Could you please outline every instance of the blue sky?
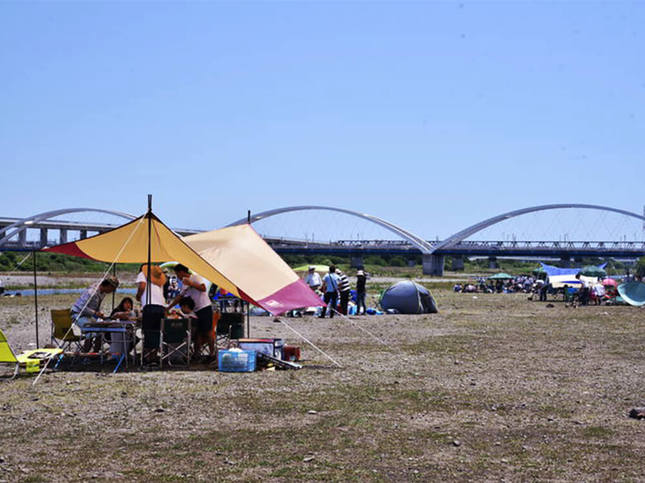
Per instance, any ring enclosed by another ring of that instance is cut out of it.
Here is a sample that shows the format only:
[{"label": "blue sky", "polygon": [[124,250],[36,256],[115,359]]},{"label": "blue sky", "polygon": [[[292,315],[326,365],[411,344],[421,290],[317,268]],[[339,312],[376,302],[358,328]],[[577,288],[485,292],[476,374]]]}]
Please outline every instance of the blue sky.
[{"label": "blue sky", "polygon": [[482,219],[520,207],[559,202],[595,203],[642,213],[645,134],[645,65],[643,58],[645,11],[644,3],[480,2],[287,2],[111,3],[1,2],[0,7],[0,156],[3,182],[0,197],[3,216],[25,216],[50,209],[81,206],[110,208],[136,213],[145,211],[147,193],[153,193],[156,214],[173,226],[213,229],[253,211],[291,205],[317,204],[351,208],[385,218],[425,237],[446,236]]}]

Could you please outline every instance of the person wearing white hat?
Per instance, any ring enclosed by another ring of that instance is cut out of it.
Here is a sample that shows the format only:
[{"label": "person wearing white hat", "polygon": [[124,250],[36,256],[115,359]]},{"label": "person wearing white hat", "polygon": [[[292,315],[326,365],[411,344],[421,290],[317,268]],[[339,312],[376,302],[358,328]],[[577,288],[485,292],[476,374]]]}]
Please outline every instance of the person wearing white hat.
[{"label": "person wearing white hat", "polygon": [[309,266],[308,273],[305,279],[305,281],[310,288],[315,292],[319,290],[322,284],[321,276],[315,271],[315,266]]}]

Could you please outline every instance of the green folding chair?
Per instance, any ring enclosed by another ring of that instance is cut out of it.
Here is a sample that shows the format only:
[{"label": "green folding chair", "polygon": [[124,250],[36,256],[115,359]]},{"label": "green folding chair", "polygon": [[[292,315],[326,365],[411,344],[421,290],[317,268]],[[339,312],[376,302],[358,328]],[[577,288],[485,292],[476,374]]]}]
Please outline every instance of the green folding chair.
[{"label": "green folding chair", "polygon": [[164,360],[167,360],[168,364],[178,363],[190,366],[191,350],[191,323],[190,319],[182,318],[180,319],[162,319],[161,323],[160,340],[160,366],[162,369]]}]

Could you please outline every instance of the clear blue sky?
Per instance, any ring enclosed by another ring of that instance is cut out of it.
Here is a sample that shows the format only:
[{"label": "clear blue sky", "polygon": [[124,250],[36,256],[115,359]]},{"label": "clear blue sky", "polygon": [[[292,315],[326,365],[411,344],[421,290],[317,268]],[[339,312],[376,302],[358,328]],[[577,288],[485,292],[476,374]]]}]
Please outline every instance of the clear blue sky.
[{"label": "clear blue sky", "polygon": [[474,2],[434,3],[334,2],[66,3],[0,2],[0,105],[1,215],[25,216],[49,209],[80,206],[113,208],[139,214],[146,210],[146,193],[153,193],[157,215],[175,227],[215,228],[254,211],[290,205],[320,204],[351,208],[388,219],[426,237],[446,236],[484,218],[520,207],[559,202],[595,203],[642,213],[645,159],[645,3]]}]

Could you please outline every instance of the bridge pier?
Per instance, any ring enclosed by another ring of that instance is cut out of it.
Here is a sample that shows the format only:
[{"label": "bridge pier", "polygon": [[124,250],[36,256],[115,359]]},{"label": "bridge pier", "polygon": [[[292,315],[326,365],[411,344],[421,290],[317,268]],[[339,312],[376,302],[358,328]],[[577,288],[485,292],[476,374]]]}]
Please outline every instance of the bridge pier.
[{"label": "bridge pier", "polygon": [[489,269],[498,269],[499,267],[499,265],[495,256],[492,256],[488,258],[489,264]]},{"label": "bridge pier", "polygon": [[363,263],[363,258],[360,254],[356,256],[352,255],[350,258],[350,266],[353,268],[361,268],[364,266]]},{"label": "bridge pier", "polygon": [[86,229],[82,229],[81,231],[80,229],[80,239],[86,239],[87,237],[87,231]]},{"label": "bridge pier", "polygon": [[27,244],[27,229],[23,229],[25,230],[20,231],[18,237],[19,242],[19,246],[22,248],[25,248]]},{"label": "bridge pier", "polygon": [[464,260],[464,256],[460,255],[454,255],[456,256],[452,256],[452,270],[455,271],[463,271],[465,267]]},{"label": "bridge pier", "polygon": [[444,270],[444,255],[427,255],[423,254],[423,274],[430,275],[443,276]]},{"label": "bridge pier", "polygon": [[60,229],[60,235],[59,244],[67,243],[68,237],[68,230],[66,229]]},{"label": "bridge pier", "polygon": [[48,229],[46,228],[41,228],[40,231],[40,247],[42,248],[48,245]]}]

